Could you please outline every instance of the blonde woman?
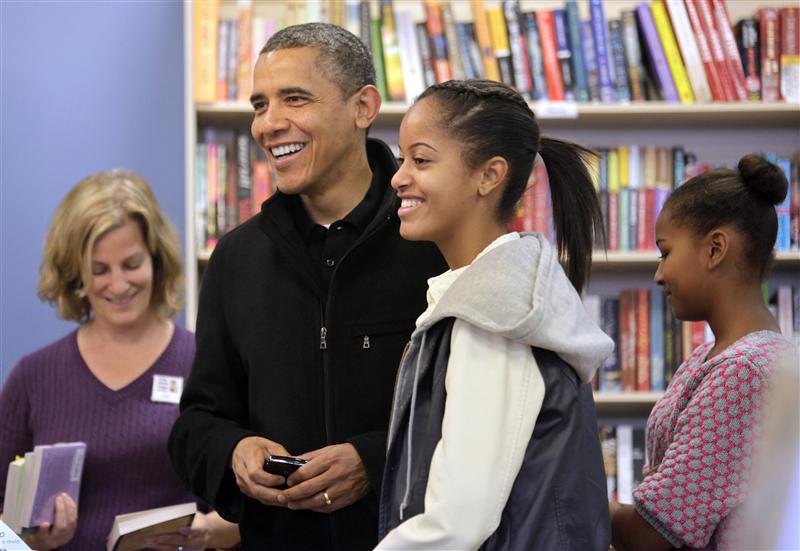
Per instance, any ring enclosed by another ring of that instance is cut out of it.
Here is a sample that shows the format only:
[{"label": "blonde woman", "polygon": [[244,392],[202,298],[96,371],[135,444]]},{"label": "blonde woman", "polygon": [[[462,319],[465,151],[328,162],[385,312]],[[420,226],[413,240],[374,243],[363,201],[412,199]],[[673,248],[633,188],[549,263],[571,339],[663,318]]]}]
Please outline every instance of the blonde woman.
[{"label": "blonde woman", "polygon": [[[41,267],[38,292],[41,299],[55,306],[60,317],[77,322],[79,327],[57,341],[23,358],[11,373],[0,395],[0,466],[39,444],[83,440],[87,445],[79,507],[65,494],[56,499],[53,525],[41,525],[29,542],[35,549],[87,550],[104,548],[114,515],[195,500],[171,469],[166,448],[167,435],[177,415],[182,381],[188,376],[195,351],[193,336],[171,320],[181,306],[182,272],[177,234],[159,207],[149,185],[137,174],[121,171],[97,173],[77,183],[60,203],[50,224]],[[198,514],[192,528],[152,543],[158,549],[202,549],[209,545],[231,546],[238,540],[237,528],[214,515]],[[5,490],[5,477],[0,477],[0,504]]]}]

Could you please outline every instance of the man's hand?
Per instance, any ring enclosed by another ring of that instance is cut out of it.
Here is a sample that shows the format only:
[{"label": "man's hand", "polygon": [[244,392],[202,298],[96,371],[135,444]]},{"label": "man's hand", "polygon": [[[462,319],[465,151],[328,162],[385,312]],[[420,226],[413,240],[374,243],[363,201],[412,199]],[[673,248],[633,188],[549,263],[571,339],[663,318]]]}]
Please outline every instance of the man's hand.
[{"label": "man's hand", "polygon": [[298,457],[309,461],[286,480],[290,488],[278,493],[277,501],[291,509],[310,509],[317,512],[330,513],[357,502],[369,493],[371,486],[363,463],[353,444],[341,444],[330,446],[304,454]]},{"label": "man's hand", "polygon": [[70,541],[74,535],[77,525],[77,508],[75,503],[69,495],[62,493],[56,497],[54,507],[54,524],[46,523],[41,524],[34,535],[25,539],[26,543],[33,549],[42,551],[46,551],[60,547],[64,545]]},{"label": "man's hand", "polygon": [[247,437],[238,442],[232,454],[231,467],[234,473],[237,485],[244,494],[266,505],[275,506],[285,506],[285,501],[279,504],[277,497],[281,492],[274,487],[282,485],[285,481],[283,477],[271,474],[263,470],[264,461],[270,455],[290,455],[282,445],[262,437]]}]

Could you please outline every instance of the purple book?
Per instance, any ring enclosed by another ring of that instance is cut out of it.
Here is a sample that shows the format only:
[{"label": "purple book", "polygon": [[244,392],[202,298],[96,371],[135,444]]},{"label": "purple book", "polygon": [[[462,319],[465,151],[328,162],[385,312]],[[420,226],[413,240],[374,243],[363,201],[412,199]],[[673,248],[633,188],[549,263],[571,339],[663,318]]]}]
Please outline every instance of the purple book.
[{"label": "purple book", "polygon": [[636,11],[642,36],[644,40],[646,52],[659,89],[665,101],[675,103],[681,103],[662,47],[660,39],[653,20],[650,5],[642,3],[636,7]]},{"label": "purple book", "polygon": [[81,478],[86,448],[86,444],[82,442],[74,442],[38,446],[34,448],[32,461],[29,465],[26,459],[25,474],[25,491],[21,509],[20,526],[25,527],[35,527],[47,522],[52,524],[54,515],[54,500],[59,493],[66,492],[78,505]]},{"label": "purple book", "polygon": [[612,103],[616,101],[616,96],[611,74],[610,58],[609,54],[608,41],[606,30],[606,22],[603,7],[601,0],[590,0],[590,18],[592,27],[598,72],[601,103]]}]

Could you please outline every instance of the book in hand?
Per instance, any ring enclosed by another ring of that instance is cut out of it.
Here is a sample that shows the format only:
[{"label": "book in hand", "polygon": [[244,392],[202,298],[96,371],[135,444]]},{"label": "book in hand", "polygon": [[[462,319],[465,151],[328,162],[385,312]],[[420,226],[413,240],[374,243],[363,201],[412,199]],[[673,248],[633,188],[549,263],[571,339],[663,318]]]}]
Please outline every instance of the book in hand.
[{"label": "book in hand", "polygon": [[197,511],[196,503],[192,502],[118,515],[115,517],[114,524],[108,538],[107,551],[135,551],[148,548],[149,542],[158,536],[171,533],[178,533],[181,528],[190,526]]},{"label": "book in hand", "polygon": [[33,451],[27,452],[23,458],[18,458],[11,462],[8,469],[3,511],[4,522],[18,534],[35,530],[44,523],[53,523],[56,497],[62,493],[67,493],[78,506],[80,485],[86,448],[86,444],[81,442],[35,446]]}]

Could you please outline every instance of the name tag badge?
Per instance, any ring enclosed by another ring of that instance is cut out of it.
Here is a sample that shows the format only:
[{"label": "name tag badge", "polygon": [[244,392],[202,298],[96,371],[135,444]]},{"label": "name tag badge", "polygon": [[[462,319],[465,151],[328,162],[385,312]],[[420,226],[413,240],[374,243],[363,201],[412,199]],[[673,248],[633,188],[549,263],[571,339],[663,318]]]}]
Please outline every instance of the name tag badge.
[{"label": "name tag badge", "polygon": [[153,383],[151,397],[151,401],[156,402],[174,404],[178,404],[182,393],[185,378],[177,376],[169,376],[156,374],[153,378]]}]

